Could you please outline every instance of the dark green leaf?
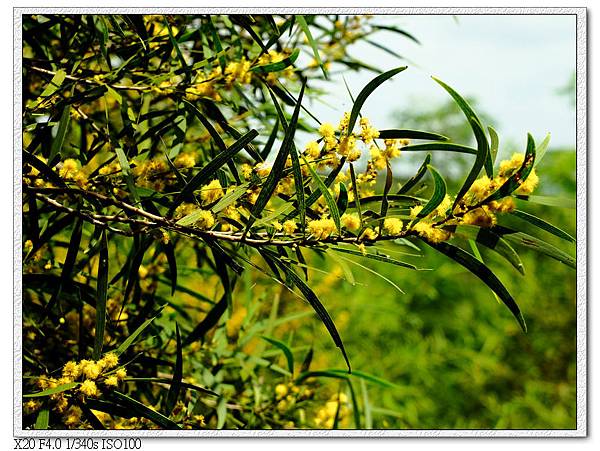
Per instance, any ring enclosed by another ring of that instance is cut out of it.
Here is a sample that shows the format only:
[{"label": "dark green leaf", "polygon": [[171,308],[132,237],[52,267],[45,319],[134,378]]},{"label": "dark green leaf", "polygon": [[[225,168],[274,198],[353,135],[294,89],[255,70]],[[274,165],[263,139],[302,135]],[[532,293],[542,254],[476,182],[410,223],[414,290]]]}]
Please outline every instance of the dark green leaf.
[{"label": "dark green leaf", "polygon": [[319,190],[323,196],[328,206],[330,214],[335,224],[339,234],[341,235],[341,231],[340,214],[338,210],[336,202],[333,197],[328,188],[320,177],[306,159],[302,155],[302,158],[311,175],[312,179],[316,182]]},{"label": "dark green leaf", "polygon": [[420,219],[425,217],[435,210],[442,202],[446,195],[446,184],[444,180],[437,170],[433,166],[429,165],[427,167],[431,173],[434,181],[434,191],[430,199],[423,207],[413,222],[413,225],[419,221]]},{"label": "dark green leaf", "polygon": [[278,348],[282,351],[286,358],[287,362],[288,371],[293,375],[294,371],[294,360],[293,355],[291,351],[287,345],[282,341],[271,338],[265,336],[261,336],[261,338]]},{"label": "dark green leaf", "polygon": [[454,152],[472,154],[477,154],[477,149],[470,147],[453,143],[438,142],[434,143],[429,143],[410,145],[402,147],[401,150],[402,152],[409,151],[439,151]]},{"label": "dark green leaf", "polygon": [[62,384],[55,387],[46,389],[42,391],[23,395],[23,398],[30,398],[50,396],[51,395],[61,393],[65,391],[69,390],[79,385],[79,382],[69,382],[71,383]]},{"label": "dark green leaf", "polygon": [[377,87],[390,78],[400,72],[404,71],[408,67],[402,66],[388,71],[379,75],[370,81],[361,91],[358,95],[351,111],[348,126],[348,134],[352,133],[355,124],[357,120],[362,107],[369,96]]},{"label": "dark green leaf", "polygon": [[311,47],[316,61],[319,65],[325,78],[328,78],[327,72],[324,65],[319,52],[318,46],[313,37],[309,27],[303,15],[295,15],[295,19],[305,35]]},{"label": "dark green leaf", "polygon": [[379,130],[379,139],[413,139],[424,140],[445,141],[449,141],[448,137],[435,133],[427,132],[415,130],[403,129],[388,129],[384,130]]},{"label": "dark green leaf", "polygon": [[280,149],[274,162],[271,170],[261,189],[260,193],[254,205],[247,223],[245,234],[248,231],[256,219],[260,217],[264,208],[275,190],[281,178],[287,157],[290,153],[290,149],[294,146],[294,138],[297,126],[300,108],[307,80],[303,80],[303,82],[297,103],[287,129]]},{"label": "dark green leaf", "polygon": [[470,254],[460,248],[444,242],[438,243],[433,243],[423,240],[427,244],[455,261],[470,271],[487,285],[502,301],[509,309],[517,320],[523,331],[527,333],[527,327],[524,319],[516,302],[501,282],[488,267],[479,261]]},{"label": "dark green leaf", "polygon": [[182,346],[178,323],[175,323],[176,335],[176,358],[170,387],[167,396],[165,404],[165,411],[167,415],[171,415],[178,399],[182,381],[183,373],[183,367]]},{"label": "dark green leaf", "polygon": [[216,171],[235,156],[245,145],[253,140],[259,133],[255,130],[251,130],[224,151],[220,153],[202,168],[188,183],[181,192],[175,199],[169,210],[168,216],[171,217],[178,206],[187,198],[192,195],[194,191],[214,177]]},{"label": "dark green leaf", "polygon": [[550,257],[575,269],[576,269],[576,262],[574,258],[561,250],[550,244],[533,236],[504,227],[496,226],[492,230],[508,241],[518,245],[527,247]]},{"label": "dark green leaf", "polygon": [[416,174],[403,184],[401,188],[396,193],[400,195],[408,193],[411,189],[417,185],[419,181],[423,178],[427,171],[427,167],[431,160],[431,154],[428,154],[416,173]]},{"label": "dark green leaf", "polygon": [[99,360],[102,350],[104,339],[104,333],[106,321],[106,308],[108,285],[108,273],[109,269],[108,248],[106,231],[102,230],[100,242],[97,282],[96,321],[93,355],[93,360]]},{"label": "dark green leaf", "polygon": [[130,409],[139,415],[150,420],[159,426],[166,429],[181,429],[176,423],[161,414],[128,396],[116,390],[110,393],[110,397],[116,400],[120,404]]},{"label": "dark green leaf", "polygon": [[340,181],[339,186],[340,190],[338,198],[336,202],[337,208],[339,212],[340,216],[344,214],[347,208],[348,204],[348,192],[346,187],[344,183]]},{"label": "dark green leaf", "polygon": [[292,270],[290,266],[279,260],[277,262],[292,283],[298,288],[305,298],[313,308],[327,329],[335,344],[340,350],[345,360],[348,367],[348,373],[351,373],[351,367],[341,338],[329,314],[321,302],[316,295],[308,285]]},{"label": "dark green leaf", "polygon": [[570,235],[566,232],[555,226],[535,216],[520,210],[516,210],[512,212],[512,215],[520,218],[558,237],[566,240],[572,242],[576,242],[575,238]]},{"label": "dark green leaf", "polygon": [[300,49],[295,49],[290,56],[285,58],[280,61],[263,65],[255,66],[250,71],[264,74],[274,72],[278,72],[283,70],[294,63],[298,57],[300,53]]},{"label": "dark green leaf", "polygon": [[189,334],[184,341],[183,346],[187,346],[196,341],[204,338],[205,334],[216,325],[227,309],[227,296],[224,294],[218,303],[210,310],[206,316]]},{"label": "dark green leaf", "polygon": [[489,229],[470,225],[460,225],[456,226],[449,226],[445,228],[458,235],[470,239],[485,246],[501,255],[509,262],[522,274],[524,274],[523,265],[520,258],[513,248],[509,244],[509,243],[500,236]]},{"label": "dark green leaf", "polygon": [[118,356],[124,353],[133,343],[140,334],[161,314],[163,307],[161,307],[156,314],[151,317],[145,321],[132,333],[121,343],[121,345],[111,352]]},{"label": "dark green leaf", "polygon": [[70,120],[70,105],[66,105],[63,110],[59,122],[57,133],[55,138],[53,139],[49,158],[48,157],[48,162],[51,164],[55,163],[55,159],[61,151],[66,137]]},{"label": "dark green leaf", "polygon": [[527,178],[532,171],[536,156],[535,151],[535,144],[532,135],[528,134],[526,153],[525,154],[524,160],[520,168],[513,174],[493,193],[488,196],[482,203],[483,204],[490,202],[490,201],[500,199],[509,195],[519,188],[519,187]]}]

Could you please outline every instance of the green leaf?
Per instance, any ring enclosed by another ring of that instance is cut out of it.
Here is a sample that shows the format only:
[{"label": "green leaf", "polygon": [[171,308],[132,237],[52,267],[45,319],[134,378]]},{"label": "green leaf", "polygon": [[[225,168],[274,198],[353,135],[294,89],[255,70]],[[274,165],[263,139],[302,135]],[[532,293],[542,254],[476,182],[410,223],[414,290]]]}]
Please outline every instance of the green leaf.
[{"label": "green leaf", "polygon": [[427,244],[441,253],[447,256],[467,269],[485,283],[502,301],[509,309],[517,320],[523,331],[527,333],[527,327],[524,319],[516,302],[502,283],[488,267],[470,254],[460,248],[445,242],[437,243],[433,243],[423,240]]},{"label": "green leaf", "polygon": [[535,144],[532,135],[528,133],[527,145],[524,160],[520,168],[514,173],[493,193],[488,196],[485,200],[480,203],[484,204],[505,197],[513,193],[527,178],[532,171],[536,156],[535,151]]},{"label": "green leaf", "polygon": [[398,191],[397,194],[401,195],[408,193],[411,189],[417,185],[419,181],[423,178],[427,171],[427,168],[431,160],[431,154],[427,154],[425,159],[417,171],[415,175],[405,182]]},{"label": "green leaf", "polygon": [[133,343],[140,334],[160,315],[164,306],[159,308],[158,312],[151,317],[145,321],[131,334],[114,350],[111,352],[118,356],[119,356],[125,352]]},{"label": "green leaf", "polygon": [[337,208],[340,215],[340,216],[344,214],[347,208],[348,204],[348,192],[346,187],[344,183],[340,182],[339,184],[340,190],[338,198],[336,202]]},{"label": "green leaf", "polygon": [[387,255],[378,253],[374,254],[370,253],[363,254],[362,252],[350,249],[332,246],[328,250],[345,253],[361,257],[364,257],[378,261],[395,265],[415,270],[417,270],[417,267],[411,264],[396,260],[392,258]]},{"label": "green leaf", "polygon": [[260,193],[254,205],[247,223],[245,233],[247,233],[255,220],[259,218],[262,212],[276,188],[281,178],[287,157],[290,153],[290,149],[294,146],[294,138],[298,121],[300,108],[306,84],[306,80],[303,81],[298,100],[288,126],[280,149],[274,162],[271,170],[261,189]]},{"label": "green leaf", "polygon": [[542,205],[564,208],[571,209],[576,209],[576,204],[575,199],[565,198],[561,198],[550,196],[528,195],[515,195],[516,198],[522,200]]},{"label": "green leaf", "polygon": [[174,244],[170,241],[167,243],[163,244],[163,251],[166,256],[169,269],[169,273],[171,285],[171,296],[173,296],[176,290],[177,286],[177,278],[178,274],[177,267],[177,263]]},{"label": "green leaf", "polygon": [[[387,129],[379,131],[379,139],[413,139],[424,140],[445,141],[449,141],[449,138],[440,134],[422,131],[405,129]],[[403,151],[406,148],[402,148]]]},{"label": "green leaf", "polygon": [[351,373],[351,367],[341,338],[334,323],[326,309],[313,291],[291,268],[288,264],[284,263],[280,260],[276,260],[276,262],[286,274],[289,280],[298,288],[305,298],[313,308],[327,329],[335,344],[340,350],[345,360],[348,367],[348,373]]},{"label": "green leaf", "polygon": [[390,162],[386,159],[386,177],[383,194],[382,195],[382,201],[380,211],[380,217],[382,218],[380,221],[379,233],[381,234],[383,228],[384,220],[387,214],[389,204],[388,199],[388,194],[391,188],[393,181],[393,176]]},{"label": "green leaf", "polygon": [[61,151],[63,146],[68,129],[69,124],[70,120],[70,105],[66,105],[62,111],[60,118],[56,136],[52,142],[50,154],[48,160],[48,162],[52,164]]},{"label": "green leaf", "polygon": [[[297,150],[293,142],[289,150],[294,178],[299,217],[302,231],[305,231],[305,225],[306,205],[304,191],[304,183]],[[281,123],[285,133],[288,131],[288,124],[282,109],[276,99],[274,92],[267,84],[267,87],[277,112],[279,122]]]},{"label": "green leaf", "polygon": [[255,130],[250,130],[228,148],[220,153],[203,167],[200,170],[187,184],[173,202],[169,210],[168,217],[172,216],[175,210],[184,200],[192,195],[194,191],[214,177],[217,170],[230,160],[247,144],[253,140],[259,133]]},{"label": "green leaf", "polygon": [[330,214],[335,224],[339,234],[341,235],[341,220],[339,211],[337,207],[337,204],[329,190],[323,181],[306,159],[303,155],[301,160],[303,160],[310,173],[312,178],[317,184],[319,190],[323,196],[328,206]]},{"label": "green leaf", "polygon": [[183,346],[187,346],[196,341],[203,338],[207,332],[215,326],[226,311],[228,303],[227,302],[227,296],[224,294],[219,301],[208,313],[204,318],[189,334],[184,341]]},{"label": "green leaf", "polygon": [[474,117],[470,117],[469,120],[473,128],[478,144],[478,149],[475,161],[470,171],[456,196],[452,209],[457,205],[464,195],[471,187],[473,183],[478,177],[483,167],[486,166],[486,171],[490,177],[493,176],[493,169],[491,166],[491,162],[488,143],[481,126],[477,123]]},{"label": "green leaf", "polygon": [[492,162],[493,163],[495,162],[499,148],[499,138],[497,133],[493,127],[489,126],[488,125],[488,130],[490,137],[490,154]]},{"label": "green leaf", "polygon": [[48,97],[56,92],[62,85],[66,77],[66,73],[63,69],[59,69],[55,74],[40,96],[44,98]]},{"label": "green leaf", "polygon": [[83,224],[83,218],[78,218],[74,225],[61,274],[60,281],[52,297],[46,307],[46,311],[50,313],[56,302],[60,299],[63,289],[71,283],[73,269],[75,264],[81,241]]},{"label": "green leaf", "polygon": [[566,232],[555,226],[547,222],[542,219],[530,214],[520,210],[514,210],[511,214],[536,226],[558,237],[571,242],[576,242],[575,238],[570,235]]},{"label": "green leaf", "polygon": [[214,214],[218,213],[234,203],[247,192],[248,187],[251,186],[249,182],[240,185],[224,194],[224,196],[210,209]]},{"label": "green leaf", "polygon": [[441,85],[451,96],[465,115],[472,129],[477,142],[478,152],[476,160],[472,169],[457,196],[454,207],[470,187],[472,183],[478,175],[482,167],[484,167],[489,177],[493,177],[493,168],[488,141],[483,128],[482,122],[470,106],[454,89],[435,77],[432,77],[434,81]]},{"label": "green leaf", "polygon": [[108,273],[109,269],[108,248],[106,230],[102,230],[100,245],[98,269],[97,281],[96,318],[96,322],[94,342],[93,357],[94,360],[99,360],[102,350],[104,339],[104,335],[106,320],[106,309],[108,285]]},{"label": "green leaf", "polygon": [[43,407],[42,407],[40,411],[38,413],[34,427],[34,429],[39,430],[47,430],[49,425],[49,419],[50,415],[48,406],[47,405]]},{"label": "green leaf", "polygon": [[115,148],[115,152],[117,156],[120,166],[128,187],[130,193],[135,203],[138,204],[140,200],[139,194],[137,190],[129,162],[122,148]]},{"label": "green leaf", "polygon": [[429,143],[410,145],[402,147],[401,150],[402,152],[421,151],[438,151],[453,152],[471,154],[477,154],[477,149],[459,144],[442,142],[437,142],[433,143]]},{"label": "green leaf", "polygon": [[79,382],[71,382],[65,384],[59,385],[55,387],[46,389],[42,391],[23,395],[23,398],[30,398],[50,396],[51,395],[61,393],[65,391],[69,390],[79,385]]},{"label": "green leaf", "polygon": [[294,63],[298,57],[300,53],[300,49],[295,49],[289,56],[285,58],[280,61],[263,65],[255,66],[250,69],[251,72],[255,72],[263,74],[274,72],[278,72],[283,70]]},{"label": "green leaf", "polygon": [[23,157],[24,162],[30,165],[44,175],[47,180],[51,182],[58,187],[64,188],[66,185],[62,178],[61,178],[43,161],[38,158],[38,157],[23,149],[22,151]]},{"label": "green leaf", "polygon": [[309,27],[303,15],[295,15],[295,19],[305,35],[311,47],[316,61],[319,65],[326,80],[328,77],[327,72],[320,56],[319,50],[317,44],[314,39],[311,32]]},{"label": "green leaf", "polygon": [[349,204],[349,206],[355,205],[359,218],[360,226],[362,229],[363,223],[361,204],[359,190],[353,165],[352,163],[349,163],[349,166],[351,178],[352,188],[354,196],[354,201]]},{"label": "green leaf", "polygon": [[136,400],[116,390],[111,392],[110,397],[117,401],[120,404],[130,409],[138,414],[138,415],[148,419],[164,429],[181,429],[176,423],[159,413]]},{"label": "green leaf", "polygon": [[355,124],[358,118],[361,109],[370,94],[381,84],[393,76],[408,68],[404,66],[390,70],[379,75],[370,81],[361,91],[358,95],[351,111],[348,126],[348,134],[352,133]]},{"label": "green leaf", "polygon": [[284,342],[271,338],[265,336],[261,336],[261,338],[278,348],[282,351],[286,358],[288,371],[293,375],[294,371],[294,360],[292,352],[289,348]]},{"label": "green leaf", "polygon": [[353,371],[350,375],[346,370],[340,369],[326,369],[326,370],[302,372],[296,379],[296,383],[300,383],[310,377],[320,377],[348,379],[353,378],[357,378],[376,385],[388,388],[395,388],[399,387],[395,384],[386,380],[365,372],[357,370]]},{"label": "green leaf", "polygon": [[414,225],[421,219],[425,217],[435,210],[442,202],[446,195],[447,190],[445,181],[436,169],[432,166],[428,164],[427,168],[430,172],[433,178],[434,182],[434,191],[430,199],[423,207],[415,219],[412,223]]},{"label": "green leaf", "polygon": [[178,323],[175,323],[176,335],[176,359],[170,387],[167,396],[165,404],[165,411],[167,415],[171,415],[176,404],[180,392],[183,374],[183,367],[182,346]]},{"label": "green leaf", "polygon": [[[185,60],[178,43],[174,37],[172,31],[171,27],[167,19],[164,17],[164,22],[167,28],[169,39],[173,48],[175,51],[180,64],[186,75],[186,81],[189,83],[191,80],[191,71]],[[223,49],[217,49],[220,51]]]},{"label": "green leaf", "polygon": [[474,241],[483,245],[503,256],[506,260],[522,274],[524,274],[523,265],[519,256],[506,240],[489,229],[470,225],[445,226],[445,229],[450,231],[455,234]]},{"label": "green leaf", "polygon": [[535,152],[536,154],[536,159],[534,163],[534,168],[538,165],[544,156],[548,148],[551,136],[549,132],[545,138],[539,146],[538,145]]},{"label": "green leaf", "polygon": [[527,247],[550,257],[576,270],[576,262],[573,257],[552,245],[542,240],[522,232],[518,232],[508,228],[500,226],[496,226],[492,230],[508,241],[518,245]]}]

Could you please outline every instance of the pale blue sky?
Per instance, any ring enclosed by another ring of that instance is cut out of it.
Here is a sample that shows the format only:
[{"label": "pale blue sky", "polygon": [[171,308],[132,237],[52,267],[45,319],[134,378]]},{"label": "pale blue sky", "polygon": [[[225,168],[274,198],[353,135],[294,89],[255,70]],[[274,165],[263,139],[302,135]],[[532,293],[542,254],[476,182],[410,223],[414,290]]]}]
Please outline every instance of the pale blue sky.
[{"label": "pale blue sky", "polygon": [[[512,142],[524,147],[527,132],[531,132],[539,143],[548,131],[552,134],[551,147],[575,146],[575,109],[567,97],[555,94],[571,80],[575,67],[575,16],[544,15],[532,16],[471,15],[465,16],[381,16],[372,20],[377,23],[395,24],[420,39],[422,46],[392,33],[381,32],[373,36],[380,42],[406,57],[409,62],[403,62],[367,44],[358,44],[351,48],[352,55],[384,70],[407,64],[410,68],[384,84],[374,92],[365,105],[363,112],[377,128],[401,128],[403,124],[393,123],[391,112],[400,109],[409,109],[412,103],[425,102],[440,104],[448,98],[444,90],[431,79],[430,74],[440,78],[463,95],[477,97],[480,107],[496,120],[492,125],[496,128],[503,142]],[[314,110],[322,121],[338,122],[340,113],[352,107],[341,78],[336,82],[323,85],[331,93],[322,100],[336,107],[314,104]],[[343,74],[355,95],[375,75],[366,71],[359,73],[347,71]]]}]

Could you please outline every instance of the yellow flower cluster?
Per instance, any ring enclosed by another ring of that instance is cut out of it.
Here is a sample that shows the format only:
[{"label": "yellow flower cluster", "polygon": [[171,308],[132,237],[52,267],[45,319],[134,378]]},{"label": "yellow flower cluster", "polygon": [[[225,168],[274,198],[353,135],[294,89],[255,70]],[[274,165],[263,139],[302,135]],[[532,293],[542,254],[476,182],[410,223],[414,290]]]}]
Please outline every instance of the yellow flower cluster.
[{"label": "yellow flower cluster", "polygon": [[[76,423],[79,418],[76,411],[69,407],[69,397],[78,394],[89,397],[97,397],[101,395],[97,382],[101,383],[108,387],[114,387],[125,378],[127,373],[124,368],[113,369],[118,366],[118,357],[113,353],[107,353],[99,361],[83,360],[79,362],[69,361],[63,366],[60,378],[47,377],[43,376],[38,378],[36,384],[39,389],[44,390],[79,381],[78,385],[71,389],[50,395],[49,399],[53,402],[53,409],[59,413],[65,413],[69,408],[67,416],[74,416],[71,418],[65,418],[65,424],[72,425]],[[29,411],[39,408],[38,404],[30,403],[25,403],[24,408]]]},{"label": "yellow flower cluster", "polygon": [[325,406],[317,410],[314,420],[314,424],[317,428],[330,429],[332,428],[335,421],[336,414],[338,414],[338,421],[342,421],[349,415],[349,399],[345,393],[340,393],[338,398],[337,394],[328,399],[324,405]]},{"label": "yellow flower cluster", "polygon": [[219,180],[218,179],[214,179],[207,185],[201,188],[200,195],[203,204],[211,204],[215,202],[223,196],[224,192]]},{"label": "yellow flower cluster", "polygon": [[82,169],[79,162],[77,160],[69,158],[63,161],[60,167],[59,172],[60,177],[66,180],[74,181],[78,186],[82,188],[86,188],[88,183],[88,178],[86,174]]},{"label": "yellow flower cluster", "polygon": [[308,222],[307,226],[309,233],[319,240],[324,239],[328,237],[336,231],[336,227],[335,223],[333,219],[327,218],[321,218],[323,219],[313,220]]},{"label": "yellow flower cluster", "polygon": [[360,223],[360,219],[358,215],[354,213],[344,213],[341,218],[341,222],[342,226],[348,230],[353,231],[355,231],[359,229],[361,224]]},{"label": "yellow flower cluster", "polygon": [[385,218],[384,223],[383,225],[385,230],[392,235],[396,235],[400,234],[403,228],[403,223],[400,219],[396,218]]}]

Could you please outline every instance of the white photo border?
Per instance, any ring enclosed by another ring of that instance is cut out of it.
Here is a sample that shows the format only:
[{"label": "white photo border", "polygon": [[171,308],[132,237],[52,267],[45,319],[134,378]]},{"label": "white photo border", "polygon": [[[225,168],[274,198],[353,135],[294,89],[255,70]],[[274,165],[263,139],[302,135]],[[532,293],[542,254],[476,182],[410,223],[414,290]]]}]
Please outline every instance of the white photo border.
[{"label": "white photo border", "polygon": [[[82,7],[33,8],[15,7],[13,11],[14,35],[13,115],[14,197],[13,215],[14,233],[13,276],[14,290],[13,349],[14,353],[13,420],[13,432],[16,437],[177,437],[186,438],[245,437],[487,437],[587,437],[588,418],[587,361],[588,354],[587,263],[587,14],[587,8],[535,7],[493,7],[489,8],[469,7],[464,8],[448,7],[401,7],[367,8],[363,7],[317,8],[287,7],[283,8],[263,7],[188,8],[148,7],[117,8],[113,7],[98,8]],[[572,15],[576,17],[576,129],[577,187],[576,198],[577,240],[576,277],[577,281],[576,394],[576,429],[444,429],[306,430],[23,430],[22,425],[22,113],[22,16],[28,14],[189,14],[193,13],[216,14],[321,14],[428,15]]]}]

